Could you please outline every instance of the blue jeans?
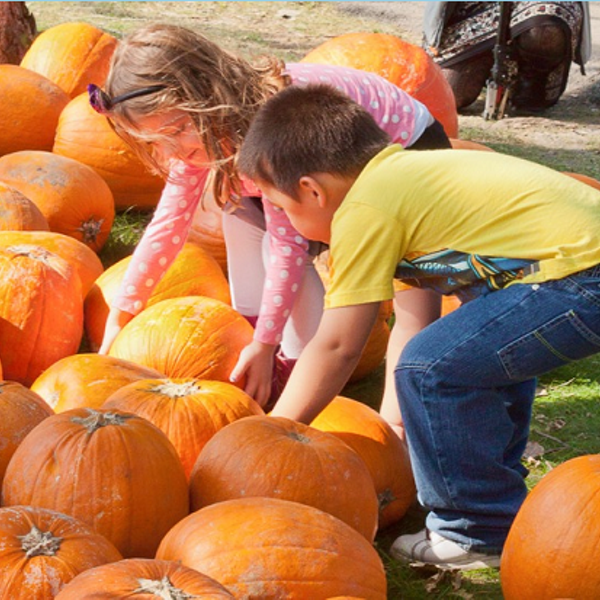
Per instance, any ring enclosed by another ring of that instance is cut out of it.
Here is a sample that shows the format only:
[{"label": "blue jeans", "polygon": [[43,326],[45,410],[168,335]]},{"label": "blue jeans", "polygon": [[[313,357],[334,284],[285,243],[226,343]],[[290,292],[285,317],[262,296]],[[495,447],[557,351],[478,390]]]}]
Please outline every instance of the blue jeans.
[{"label": "blue jeans", "polygon": [[520,460],[528,437],[536,376],[572,361],[600,352],[600,265],[563,279],[534,285],[516,284],[473,300],[429,326],[413,338],[406,347],[395,370],[396,385],[420,502],[428,509],[426,526],[467,549],[494,554],[501,551],[512,522],[527,493]]}]

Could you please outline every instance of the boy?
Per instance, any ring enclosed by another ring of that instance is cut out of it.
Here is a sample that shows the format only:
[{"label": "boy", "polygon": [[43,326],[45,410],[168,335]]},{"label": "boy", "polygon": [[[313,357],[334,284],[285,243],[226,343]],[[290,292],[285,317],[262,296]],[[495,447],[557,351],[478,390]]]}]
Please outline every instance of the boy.
[{"label": "boy", "polygon": [[552,169],[498,153],[450,150],[411,152],[390,144],[366,112],[334,90],[318,86],[284,89],[258,112],[243,144],[239,164],[241,171],[254,180],[271,202],[285,211],[298,231],[308,238],[330,243],[330,283],[319,329],[302,354],[272,414],[309,423],[343,387],[356,364],[376,316],[380,302],[394,297],[394,279],[442,293],[454,293],[467,302],[461,308],[424,328],[409,341],[399,359],[394,376],[420,502],[427,508],[426,530],[397,538],[391,552],[399,559],[450,568],[470,569],[497,565],[509,527],[526,495],[525,470],[520,461],[528,436],[536,375],[600,350],[600,192]]}]

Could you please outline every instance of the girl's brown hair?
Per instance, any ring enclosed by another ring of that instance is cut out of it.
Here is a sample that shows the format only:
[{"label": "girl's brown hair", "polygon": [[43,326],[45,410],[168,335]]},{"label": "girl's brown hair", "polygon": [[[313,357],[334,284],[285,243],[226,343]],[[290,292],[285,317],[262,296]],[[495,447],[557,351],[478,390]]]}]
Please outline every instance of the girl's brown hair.
[{"label": "girl's brown hair", "polygon": [[115,105],[111,112],[112,122],[118,134],[126,140],[150,169],[166,177],[169,169],[154,157],[143,133],[136,129],[136,118],[175,109],[186,112],[192,120],[211,161],[209,167],[213,169],[213,195],[222,206],[225,196],[239,194],[241,188],[236,166],[237,154],[254,115],[267,99],[289,84],[289,78],[283,74],[283,63],[273,57],[266,57],[255,65],[224,50],[200,34],[180,26],[161,24],[155,24],[144,27],[129,35],[120,42],[114,54],[106,84],[106,92],[112,97],[137,89],[155,85],[162,86],[161,91],[129,100]]}]

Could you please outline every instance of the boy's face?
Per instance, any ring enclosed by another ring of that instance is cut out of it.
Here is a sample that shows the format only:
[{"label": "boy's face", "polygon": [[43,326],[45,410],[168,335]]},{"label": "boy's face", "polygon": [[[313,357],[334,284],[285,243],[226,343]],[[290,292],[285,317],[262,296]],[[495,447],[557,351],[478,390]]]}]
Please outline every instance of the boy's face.
[{"label": "boy's face", "polygon": [[301,235],[310,240],[319,241],[329,244],[331,219],[329,214],[315,194],[301,186],[298,199],[293,199],[263,180],[256,180],[256,184],[268,201],[275,206],[281,208],[285,212],[293,226]]}]

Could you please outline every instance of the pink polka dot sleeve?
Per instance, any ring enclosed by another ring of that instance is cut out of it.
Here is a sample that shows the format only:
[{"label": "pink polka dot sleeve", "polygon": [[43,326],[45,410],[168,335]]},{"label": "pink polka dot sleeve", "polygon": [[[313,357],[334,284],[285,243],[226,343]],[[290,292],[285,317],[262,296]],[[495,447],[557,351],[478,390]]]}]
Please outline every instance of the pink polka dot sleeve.
[{"label": "pink polka dot sleeve", "polygon": [[154,214],[133,254],[118,293],[112,304],[116,308],[134,315],[138,314],[146,305],[149,297],[157,284],[171,265],[185,242],[192,223],[192,217],[201,197],[208,175],[208,170],[202,170],[177,162],[173,166],[168,180],[161,195]]}]

